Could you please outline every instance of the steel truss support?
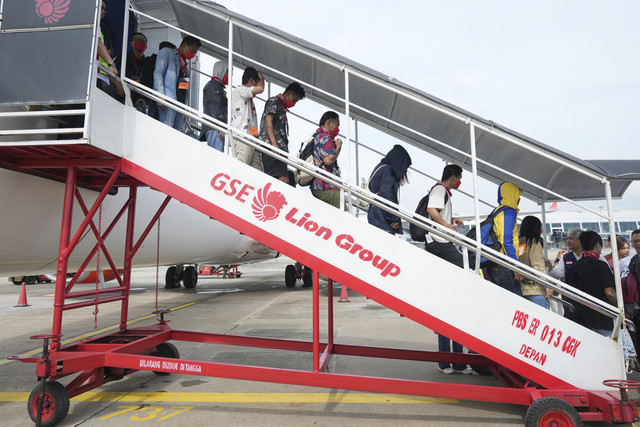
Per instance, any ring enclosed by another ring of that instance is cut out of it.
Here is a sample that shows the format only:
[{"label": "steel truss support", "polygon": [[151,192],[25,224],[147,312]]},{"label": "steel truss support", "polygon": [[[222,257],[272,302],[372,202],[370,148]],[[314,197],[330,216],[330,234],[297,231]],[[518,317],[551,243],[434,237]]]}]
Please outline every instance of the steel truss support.
[{"label": "steel truss support", "polygon": [[[117,301],[121,301],[121,313],[119,329],[122,331],[126,329],[128,314],[132,260],[140,246],[147,236],[171,199],[167,196],[141,235],[138,241],[134,243],[135,208],[137,197],[137,184],[129,186],[129,197],[105,231],[101,232],[94,222],[94,218],[106,196],[115,184],[121,173],[121,165],[116,165],[104,188],[99,194],[92,206],[88,209],[77,187],[77,170],[75,166],[68,167],[65,188],[57,270],[52,329],[53,336],[50,347],[52,352],[60,350],[61,344],[63,311],[83,307]],[[98,251],[102,252],[112,270],[117,273],[118,286],[84,291],[72,292],[74,285]],[[127,220],[124,253],[124,264],[122,269],[118,269],[104,242],[124,215],[127,211]],[[91,228],[97,242],[86,257],[70,282],[67,284],[67,275],[69,258],[87,229]],[[84,215],[84,220],[71,238],[74,202],[74,195]],[[65,302],[70,299],[87,297],[94,296],[92,300],[70,303]],[[118,294],[106,297],[98,297],[105,294]]]}]

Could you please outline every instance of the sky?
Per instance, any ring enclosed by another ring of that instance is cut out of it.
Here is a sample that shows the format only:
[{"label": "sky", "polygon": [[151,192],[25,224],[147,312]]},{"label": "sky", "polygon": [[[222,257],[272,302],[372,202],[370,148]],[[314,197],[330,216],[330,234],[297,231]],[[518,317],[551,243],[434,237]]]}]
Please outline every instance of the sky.
[{"label": "sky", "polygon": [[[324,0],[318,3],[284,0],[220,1],[229,9],[331,50],[471,112],[583,159],[638,159],[636,148],[640,139],[640,27],[637,22],[640,12],[640,2],[628,0],[615,1],[575,0],[550,1],[464,0],[431,0],[388,2],[376,0],[366,1]],[[633,183],[623,200],[614,202],[615,209],[640,209],[640,183]]]}]

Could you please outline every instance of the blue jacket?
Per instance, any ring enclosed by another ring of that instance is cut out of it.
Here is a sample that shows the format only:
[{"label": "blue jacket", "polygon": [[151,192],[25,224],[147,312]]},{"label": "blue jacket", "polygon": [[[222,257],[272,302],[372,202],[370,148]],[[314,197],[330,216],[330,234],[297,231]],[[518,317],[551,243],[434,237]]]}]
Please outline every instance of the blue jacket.
[{"label": "blue jacket", "polygon": [[[398,191],[401,177],[405,174],[411,164],[411,158],[405,149],[399,145],[395,145],[376,167],[373,170],[372,175],[369,179],[369,191],[398,205]],[[402,224],[400,218],[374,205],[370,205],[368,212],[368,222],[375,226],[393,234],[402,233]],[[390,227],[390,224],[396,222],[399,224],[397,231]]]},{"label": "blue jacket", "polygon": [[173,99],[177,99],[177,86],[180,70],[180,62],[179,55],[176,49],[168,48],[169,47],[161,49],[157,55],[154,76],[154,89],[169,98]]},{"label": "blue jacket", "polygon": [[519,244],[518,231],[516,222],[519,202],[521,194],[521,190],[515,185],[509,182],[503,182],[498,189],[498,199],[499,207],[504,206],[508,208],[499,213],[494,218],[494,229],[497,238],[502,245],[502,253],[507,255],[514,260],[518,260],[518,250]]}]

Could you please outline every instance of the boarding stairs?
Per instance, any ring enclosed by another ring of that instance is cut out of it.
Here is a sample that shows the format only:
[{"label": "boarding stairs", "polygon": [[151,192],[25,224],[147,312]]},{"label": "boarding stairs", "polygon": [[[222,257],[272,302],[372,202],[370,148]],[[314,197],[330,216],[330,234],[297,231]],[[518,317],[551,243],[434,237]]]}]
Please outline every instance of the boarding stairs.
[{"label": "boarding stairs", "polygon": [[604,390],[603,380],[619,377],[623,369],[617,341],[600,335],[490,283],[474,272],[456,267],[347,213],[314,198],[307,189],[291,187],[154,120],[132,108],[126,108],[97,91],[94,117],[123,117],[121,140],[111,132],[102,132],[98,119],[92,127],[91,145],[122,158],[122,172],[300,262],[316,271],[381,304],[483,355],[544,387],[553,388],[575,387],[590,390]]},{"label": "boarding stairs", "polygon": [[[2,130],[0,136],[17,138],[0,146],[8,149],[2,166],[50,177],[48,168],[67,166],[65,208],[72,207],[76,169],[85,168],[97,173],[89,182],[93,189],[103,187],[100,198],[114,185],[124,187],[146,185],[168,196],[157,216],[172,198],[309,267],[314,271],[314,343],[170,330],[161,311],[158,325],[128,330],[126,321],[131,267],[133,226],[127,228],[124,284],[114,289],[122,295],[102,299],[98,302],[122,301],[121,326],[116,334],[66,347],[59,346],[63,310],[77,306],[64,304],[65,270],[59,268],[54,317],[54,333],[43,338],[53,340],[51,360],[45,344],[43,358],[26,358],[22,361],[38,362],[37,375],[44,381],[84,370],[68,387],[73,396],[140,369],[340,388],[528,404],[554,395],[577,407],[587,408],[582,419],[601,420],[631,419],[636,406],[625,404],[620,416],[619,400],[627,402],[626,396],[603,384],[606,380],[626,378],[625,360],[617,338],[604,337],[492,284],[472,269],[461,269],[342,210],[315,199],[307,189],[291,187],[141,113],[129,105],[122,105],[94,87],[95,67],[74,98],[83,107],[84,125],[46,132],[42,141],[30,140],[32,132]],[[319,343],[317,307],[319,273],[478,353],[461,355],[341,345],[333,342]],[[494,374],[500,373],[504,382],[513,386],[502,388],[353,376],[326,372],[328,353],[427,361],[490,362]],[[168,340],[254,346],[297,351],[314,351],[313,371],[282,370],[205,362],[185,363],[192,372],[173,362],[165,365],[172,355],[156,351]],[[334,178],[286,153],[278,153],[288,163],[336,184],[352,197],[376,204],[461,246],[465,252],[482,250],[484,256],[581,301],[612,318],[618,330],[621,311],[490,250],[458,234],[450,234],[432,222],[344,180]],[[139,91],[198,122],[203,122],[272,156],[274,152],[255,138],[241,134],[191,108],[158,97],[156,93],[124,77],[126,91]],[[174,7],[181,5],[196,18],[207,5],[185,0],[174,0]],[[409,126],[388,126],[405,141],[414,137]],[[79,138],[63,142],[46,137],[57,133],[82,134]],[[98,209],[99,201],[90,209],[83,206],[85,228]],[[45,156],[59,149],[74,156],[50,161]],[[354,107],[354,113],[373,122],[374,114],[362,107]],[[318,89],[313,95],[326,104],[331,95]],[[398,97],[400,92],[376,80],[375,84]],[[25,113],[29,118],[49,116],[47,111]],[[61,254],[66,251],[69,235],[61,237]],[[114,290],[95,290],[96,306],[100,295]],[[360,86],[367,80],[360,75],[352,82]],[[23,153],[33,157],[14,161],[14,156]],[[356,101],[346,101],[346,116]],[[215,32],[219,27],[207,24],[202,27]],[[327,76],[345,70],[323,70]],[[474,123],[468,130],[474,145]],[[305,52],[305,45],[296,46],[296,52]],[[449,107],[436,109],[450,115]],[[89,23],[86,31],[96,33]],[[128,217],[135,216],[130,205]],[[87,58],[96,57],[88,49]]]}]

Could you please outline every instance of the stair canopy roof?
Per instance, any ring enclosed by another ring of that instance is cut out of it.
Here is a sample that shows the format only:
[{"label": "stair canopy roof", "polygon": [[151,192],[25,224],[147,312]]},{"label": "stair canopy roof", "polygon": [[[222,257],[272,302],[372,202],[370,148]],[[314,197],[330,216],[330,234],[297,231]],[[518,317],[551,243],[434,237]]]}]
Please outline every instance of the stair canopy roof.
[{"label": "stair canopy roof", "polygon": [[349,72],[349,86],[350,116],[358,120],[447,161],[459,164],[466,170],[471,170],[470,123],[474,123],[479,176],[497,184],[507,180],[513,182],[521,188],[525,197],[537,202],[561,200],[565,197],[572,200],[593,200],[606,198],[603,180],[610,180],[612,198],[621,198],[632,181],[640,179],[640,160],[583,160],[458,107],[402,82],[307,41],[229,10],[216,2],[193,0],[166,0],[162,2],[133,1],[134,7],[143,12],[159,7],[156,3],[171,3],[179,28],[218,44],[203,43],[201,50],[219,58],[228,57],[229,34],[228,21],[233,23],[233,52],[234,64],[241,67],[254,66],[263,72],[271,82],[284,87],[293,80],[298,81],[305,87],[307,97],[337,111],[345,113],[345,71]]}]

